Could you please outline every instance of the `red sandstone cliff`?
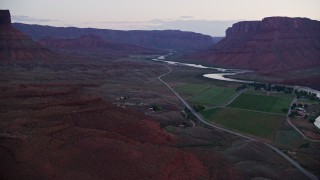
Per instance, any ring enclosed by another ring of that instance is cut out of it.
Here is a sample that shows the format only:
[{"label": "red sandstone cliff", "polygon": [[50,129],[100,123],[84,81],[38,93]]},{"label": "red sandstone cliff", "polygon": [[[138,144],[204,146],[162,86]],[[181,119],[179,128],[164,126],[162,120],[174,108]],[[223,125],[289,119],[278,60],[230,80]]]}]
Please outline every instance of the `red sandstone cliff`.
[{"label": "red sandstone cliff", "polygon": [[11,18],[9,10],[0,10],[0,61],[9,61],[16,60],[20,61],[39,60],[50,59],[53,55],[51,52],[35,42],[30,38],[19,31],[12,27],[11,22]]},{"label": "red sandstone cliff", "polygon": [[9,10],[0,10],[0,26],[11,26],[11,18]]},{"label": "red sandstone cliff", "polygon": [[210,65],[235,68],[254,69],[261,71],[270,71],[296,69],[320,65],[320,22],[304,18],[272,17],[263,19],[262,21],[246,21],[237,23],[227,29],[225,38],[208,50],[193,54],[187,57],[191,61],[199,63],[199,62]]}]

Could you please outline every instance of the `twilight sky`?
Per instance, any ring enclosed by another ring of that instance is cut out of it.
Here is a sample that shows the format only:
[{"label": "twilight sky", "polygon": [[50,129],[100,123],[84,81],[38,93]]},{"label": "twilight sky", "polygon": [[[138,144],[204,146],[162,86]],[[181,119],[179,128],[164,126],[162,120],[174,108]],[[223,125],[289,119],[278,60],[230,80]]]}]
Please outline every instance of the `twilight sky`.
[{"label": "twilight sky", "polygon": [[19,22],[31,24],[37,24],[59,26],[93,27],[98,28],[127,30],[136,29],[156,29],[160,30],[165,29],[177,29],[198,32],[215,36],[223,36],[226,28],[240,20],[259,20],[264,17],[273,16],[306,17],[313,19],[320,20],[320,0],[111,0],[13,0],[1,0],[0,5],[0,9],[10,9],[13,22]]}]

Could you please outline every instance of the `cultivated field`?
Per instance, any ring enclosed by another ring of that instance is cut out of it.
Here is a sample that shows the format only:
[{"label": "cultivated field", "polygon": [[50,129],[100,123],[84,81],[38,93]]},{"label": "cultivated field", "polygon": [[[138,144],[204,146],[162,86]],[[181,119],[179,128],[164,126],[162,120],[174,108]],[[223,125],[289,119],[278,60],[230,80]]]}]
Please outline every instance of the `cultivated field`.
[{"label": "cultivated field", "polygon": [[175,88],[180,94],[190,96],[194,96],[201,93],[206,90],[210,88],[210,86],[209,85],[201,84],[184,84],[186,85],[179,86]]},{"label": "cultivated field", "polygon": [[212,106],[221,105],[227,102],[231,97],[235,95],[236,92],[235,89],[231,88],[214,86],[205,91],[193,97],[189,100],[191,103],[204,105],[208,106]]},{"label": "cultivated field", "polygon": [[268,139],[273,141],[276,135],[281,123],[285,118],[285,116],[276,115],[256,112],[249,111],[237,109],[225,108],[217,108],[215,109],[210,109],[202,112],[202,115],[208,120],[221,125],[228,128],[241,132]]},{"label": "cultivated field", "polygon": [[[256,91],[250,88],[245,92],[252,95],[250,99],[245,98],[243,102],[239,101],[236,103],[243,104],[252,104],[247,109],[233,108],[229,107],[221,109],[208,109],[200,113],[206,118],[206,119],[231,129],[261,137],[270,142],[271,140],[278,147],[291,157],[295,159],[306,168],[319,176],[317,168],[319,163],[319,143],[308,142],[301,137],[286,121],[285,116],[293,97],[287,94],[272,92]],[[208,91],[208,87],[223,87],[236,88],[242,84],[240,83],[222,81],[205,78],[201,75],[208,73],[212,73],[207,69],[201,69],[185,67],[172,66],[173,72],[162,78],[167,82],[186,100],[192,105],[191,101],[200,91],[200,94]],[[237,159],[232,162],[241,164],[239,169],[243,169],[246,171],[257,166],[256,162],[246,167],[242,167],[244,163],[243,163]],[[253,158],[253,155],[248,153],[247,147],[252,148],[252,146],[241,146],[242,147],[246,147],[242,152]],[[199,88],[202,84],[203,88],[198,89],[194,86],[184,86],[187,84],[196,84]],[[204,147],[212,147],[212,144],[205,144]],[[250,100],[257,100],[256,103],[250,103]],[[267,160],[270,156],[263,153]],[[238,152],[237,155],[230,158],[239,157]],[[222,142],[215,141],[216,145]],[[192,147],[197,146],[191,143]],[[210,135],[206,135],[209,140]],[[264,111],[262,112],[253,112],[255,111]],[[259,152],[263,149],[259,150],[254,152]],[[277,162],[277,161],[272,161],[272,163]],[[261,102],[260,106],[257,105]],[[229,150],[224,150],[225,152]]]},{"label": "cultivated field", "polygon": [[229,106],[230,107],[259,111],[274,113],[282,114],[286,114],[292,100],[292,97],[286,95],[280,96],[282,95],[274,96],[262,95],[243,93],[245,94],[242,94],[233,101]]},{"label": "cultivated field", "polygon": [[[168,174],[179,175],[178,179],[197,179],[189,173],[199,169],[199,176],[203,179],[214,179],[238,177],[242,179],[254,177],[262,168],[269,172],[274,172],[278,169],[282,170],[271,175],[267,174],[261,175],[268,179],[283,179],[296,174],[303,179],[303,175],[292,167],[289,163],[274,152],[264,148],[264,144],[253,142],[248,142],[236,136],[213,129],[195,125],[188,125],[189,121],[181,112],[183,108],[174,94],[158,80],[158,76],[167,72],[167,68],[161,64],[152,64],[142,60],[138,62],[117,60],[113,61],[84,63],[42,64],[31,66],[0,66],[0,105],[0,160],[0,172],[2,179],[22,179],[27,176],[36,179],[40,176],[45,178],[47,174],[55,174],[55,179],[63,179],[66,173],[72,179],[88,177],[92,174],[97,174],[97,179],[126,179],[130,178],[141,179],[141,174],[147,174],[148,179],[160,174]],[[149,111],[152,104],[161,107],[159,111]],[[257,152],[261,152],[253,157],[248,158],[248,154]],[[165,175],[162,179],[175,179]],[[260,162],[258,167],[252,167],[256,162]],[[232,159],[236,153],[238,159]],[[242,169],[238,170],[238,162]],[[188,176],[182,178],[181,174]],[[208,83],[209,88],[213,85]],[[182,124],[187,127],[178,126]],[[250,172],[244,170],[249,168]]]},{"label": "cultivated field", "polygon": [[197,84],[188,84],[180,86],[179,85],[176,89],[176,90],[185,97],[188,97],[188,101],[192,104],[208,106],[212,106],[221,105],[225,103],[229,100],[234,96],[236,92],[234,88],[218,86],[213,86]]}]

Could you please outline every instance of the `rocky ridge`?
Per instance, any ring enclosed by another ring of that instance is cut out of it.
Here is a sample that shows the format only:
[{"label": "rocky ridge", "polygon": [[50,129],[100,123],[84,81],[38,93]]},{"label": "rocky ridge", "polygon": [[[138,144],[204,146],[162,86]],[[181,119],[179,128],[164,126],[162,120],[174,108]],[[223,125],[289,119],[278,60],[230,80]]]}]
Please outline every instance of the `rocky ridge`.
[{"label": "rocky ridge", "polygon": [[99,36],[108,41],[111,41],[117,43],[121,43],[139,46],[147,48],[167,50],[180,50],[189,51],[202,50],[211,47],[214,43],[211,36],[192,32],[185,32],[177,30],[152,31],[142,30],[135,30],[127,31],[104,29],[87,28],[65,27],[58,27],[35,25],[31,25],[18,23],[14,23],[13,26],[23,32],[29,35],[33,40],[37,41],[44,38],[48,37],[58,39],[76,39],[88,35],[95,35]]},{"label": "rocky ridge", "polygon": [[187,57],[188,60],[194,63],[197,58],[197,63],[201,62],[203,64],[234,68],[252,69],[260,71],[274,71],[289,70],[316,66],[320,66],[320,22],[304,18],[274,17],[263,18],[263,21],[246,21],[237,23],[227,29],[225,38],[208,50],[193,54]]}]

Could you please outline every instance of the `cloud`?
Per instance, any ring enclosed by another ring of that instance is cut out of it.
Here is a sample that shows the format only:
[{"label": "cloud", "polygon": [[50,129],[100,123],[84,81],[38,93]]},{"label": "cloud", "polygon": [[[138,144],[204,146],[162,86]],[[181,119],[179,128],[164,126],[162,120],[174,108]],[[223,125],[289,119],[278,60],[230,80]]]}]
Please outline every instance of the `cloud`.
[{"label": "cloud", "polygon": [[84,22],[84,24],[142,24],[146,22],[147,21],[102,21],[98,22]]},{"label": "cloud", "polygon": [[50,19],[46,19],[36,18],[28,16],[18,16],[14,15],[13,14],[12,19],[14,22],[29,23],[44,23],[57,22],[61,20]]},{"label": "cloud", "polygon": [[179,30],[196,32],[213,36],[225,36],[225,32],[227,28],[232,26],[232,24],[233,24],[239,21],[239,20],[220,21],[212,20],[191,19],[177,19],[175,20],[169,20],[171,21],[163,20],[159,20],[155,22],[157,23],[146,23],[146,28],[144,29],[151,30],[159,30],[172,29]]},{"label": "cloud", "polygon": [[128,30],[133,30],[144,29],[147,27],[151,26],[156,25],[156,22],[150,21],[102,21],[98,22],[83,22],[81,26],[84,27],[96,27],[109,29]]},{"label": "cloud", "polygon": [[213,36],[225,36],[225,30],[229,27],[234,23],[238,22],[238,20],[224,21],[220,21],[200,19],[196,19],[191,16],[182,16],[178,18],[172,19],[154,19],[146,21],[108,21],[86,22],[79,22],[75,23],[52,19],[38,18],[27,16],[12,16],[13,21],[16,22],[31,24],[47,25],[60,26],[88,27],[106,29],[129,30],[176,30],[189,31],[196,32]]},{"label": "cloud", "polygon": [[191,16],[181,16],[180,19],[193,19],[195,17]]}]

